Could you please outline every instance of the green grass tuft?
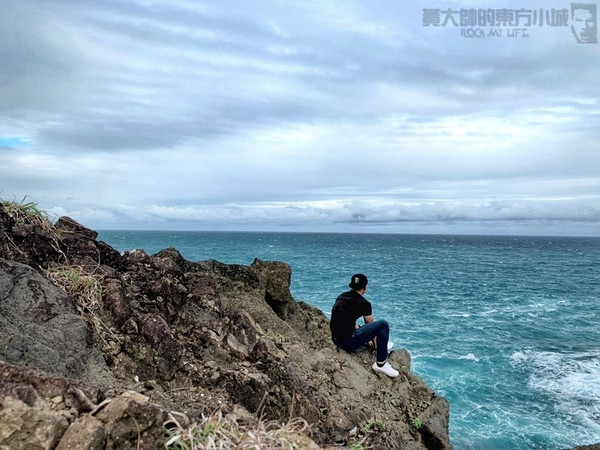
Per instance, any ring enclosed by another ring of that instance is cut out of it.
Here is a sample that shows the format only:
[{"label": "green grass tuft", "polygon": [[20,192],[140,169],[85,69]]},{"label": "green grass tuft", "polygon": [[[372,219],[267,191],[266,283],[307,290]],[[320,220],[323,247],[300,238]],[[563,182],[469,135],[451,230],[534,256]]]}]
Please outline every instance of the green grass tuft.
[{"label": "green grass tuft", "polygon": [[422,422],[419,418],[416,418],[412,419],[411,423],[414,428],[418,430],[422,427]]},{"label": "green grass tuft", "polygon": [[7,215],[12,217],[17,225],[32,224],[51,228],[52,226],[49,216],[46,212],[39,208],[38,203],[32,201],[26,202],[27,197],[24,197],[20,203],[9,201],[0,201]]}]

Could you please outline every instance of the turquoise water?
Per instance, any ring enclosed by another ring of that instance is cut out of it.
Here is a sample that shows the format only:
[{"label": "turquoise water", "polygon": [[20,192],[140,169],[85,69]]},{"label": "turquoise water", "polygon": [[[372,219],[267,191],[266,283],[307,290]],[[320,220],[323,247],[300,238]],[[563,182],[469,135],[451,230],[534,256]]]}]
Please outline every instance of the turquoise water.
[{"label": "turquoise water", "polygon": [[600,259],[600,238],[443,236],[336,234],[162,232],[102,231],[99,237],[121,251],[142,248],[151,254],[167,246],[175,246],[189,261],[215,259],[228,263],[250,264],[254,258],[285,261],[293,267],[292,292],[296,300],[303,300],[320,308],[328,315],[335,297],[345,289],[352,273],[363,272],[369,277],[369,290],[365,296],[373,303],[375,317],[389,319],[393,341],[410,351],[413,357],[413,370],[451,403],[451,439],[457,449],[561,449],[600,441]]}]

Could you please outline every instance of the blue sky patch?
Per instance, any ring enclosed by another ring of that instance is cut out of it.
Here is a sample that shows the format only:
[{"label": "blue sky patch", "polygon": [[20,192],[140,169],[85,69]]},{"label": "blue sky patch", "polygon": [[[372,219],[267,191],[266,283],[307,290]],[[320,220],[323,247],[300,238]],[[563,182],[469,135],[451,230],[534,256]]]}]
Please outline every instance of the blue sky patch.
[{"label": "blue sky patch", "polygon": [[28,146],[30,142],[28,139],[21,137],[6,137],[0,136],[0,148],[6,148],[21,147]]}]

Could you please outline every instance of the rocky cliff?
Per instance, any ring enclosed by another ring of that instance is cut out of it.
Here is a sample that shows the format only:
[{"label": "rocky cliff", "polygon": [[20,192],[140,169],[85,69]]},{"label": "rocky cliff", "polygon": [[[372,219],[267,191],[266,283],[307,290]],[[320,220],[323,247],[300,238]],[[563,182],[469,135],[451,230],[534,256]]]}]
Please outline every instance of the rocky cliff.
[{"label": "rocky cliff", "polygon": [[[293,299],[290,291],[291,269],[286,263],[255,260],[250,266],[228,265],[215,261],[189,262],[171,247],[149,257],[142,249],[121,254],[97,239],[97,233],[63,216],[52,226],[47,220],[5,204],[0,206],[0,448],[56,449],[149,449],[182,444],[185,433],[198,444],[211,439],[206,427],[198,434],[201,422],[217,415],[227,424],[209,429],[258,429],[266,423],[296,424],[295,448],[351,447],[356,448],[441,449],[452,448],[448,436],[449,404],[410,372],[410,355],[403,349],[390,355],[393,365],[404,368],[399,378],[391,379],[371,372],[372,354],[368,351],[351,354],[337,350],[330,342],[327,318],[317,309]],[[276,448],[281,444],[263,442],[265,447]]]}]

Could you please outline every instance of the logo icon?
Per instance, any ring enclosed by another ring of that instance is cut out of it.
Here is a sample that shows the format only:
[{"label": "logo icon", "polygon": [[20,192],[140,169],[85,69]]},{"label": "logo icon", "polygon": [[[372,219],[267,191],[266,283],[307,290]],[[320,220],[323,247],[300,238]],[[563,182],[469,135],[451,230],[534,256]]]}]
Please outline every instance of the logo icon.
[{"label": "logo icon", "polygon": [[597,8],[596,4],[584,3],[571,3],[571,30],[578,43],[586,44],[589,43],[598,43],[597,30]]}]

